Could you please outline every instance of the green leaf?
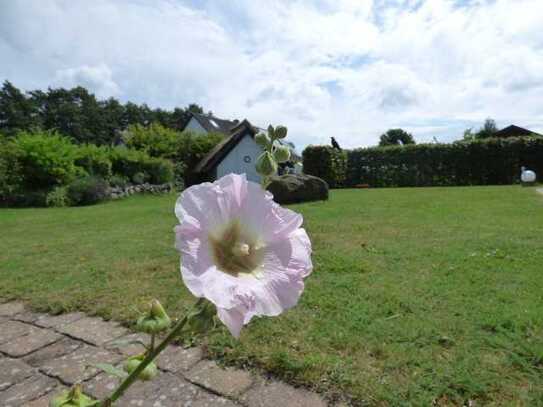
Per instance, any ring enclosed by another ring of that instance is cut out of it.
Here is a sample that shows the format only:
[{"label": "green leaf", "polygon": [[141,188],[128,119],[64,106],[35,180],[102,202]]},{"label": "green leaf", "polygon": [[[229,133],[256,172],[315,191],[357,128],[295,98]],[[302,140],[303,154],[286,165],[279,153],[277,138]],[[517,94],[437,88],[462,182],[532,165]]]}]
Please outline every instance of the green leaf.
[{"label": "green leaf", "polygon": [[119,348],[125,346],[137,344],[141,345],[147,348],[147,344],[143,341],[140,339],[132,339],[130,340],[117,340],[110,343],[110,346],[115,348]]},{"label": "green leaf", "polygon": [[95,367],[101,370],[110,375],[115,376],[120,378],[124,378],[128,376],[128,375],[125,371],[121,370],[110,364],[104,363],[98,363],[93,365]]}]

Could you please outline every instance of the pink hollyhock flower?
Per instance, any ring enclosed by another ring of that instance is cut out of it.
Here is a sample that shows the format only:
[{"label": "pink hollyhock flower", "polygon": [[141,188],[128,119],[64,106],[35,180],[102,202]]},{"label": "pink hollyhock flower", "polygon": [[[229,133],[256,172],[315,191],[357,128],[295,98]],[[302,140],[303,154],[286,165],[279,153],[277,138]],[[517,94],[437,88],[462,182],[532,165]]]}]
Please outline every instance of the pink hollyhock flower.
[{"label": "pink hollyhock flower", "polygon": [[213,183],[205,183],[191,187],[184,191],[176,202],[175,212],[181,224],[175,228],[176,246],[182,254],[181,271],[184,282],[196,297],[204,297],[217,306],[218,317],[235,337],[239,337],[242,326],[248,323],[254,315],[276,316],[297,304],[304,287],[304,279],[312,272],[311,243],[302,225],[302,216],[275,203],[270,193],[263,190],[259,184],[248,182],[245,175],[230,174]]}]

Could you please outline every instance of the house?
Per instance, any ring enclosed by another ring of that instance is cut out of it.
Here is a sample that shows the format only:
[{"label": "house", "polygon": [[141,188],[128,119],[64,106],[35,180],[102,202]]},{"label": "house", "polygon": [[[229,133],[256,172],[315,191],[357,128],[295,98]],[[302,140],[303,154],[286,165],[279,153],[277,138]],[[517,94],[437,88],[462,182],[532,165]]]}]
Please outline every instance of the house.
[{"label": "house", "polygon": [[198,175],[200,179],[214,180],[230,173],[246,174],[249,181],[260,182],[260,177],[255,168],[255,164],[257,159],[262,152],[262,148],[257,144],[254,138],[259,131],[259,129],[250,124],[247,120],[243,120],[234,127],[230,129],[230,135],[213,148],[194,168],[194,172]]},{"label": "house", "polygon": [[182,130],[188,130],[197,133],[221,133],[228,136],[230,135],[232,129],[239,124],[239,120],[231,120],[233,121],[218,118],[208,114],[200,114],[191,112],[189,120],[186,123]]},{"label": "house", "polygon": [[536,133],[524,128],[515,125],[511,125],[500,130],[493,134],[493,137],[503,138],[514,137],[538,136],[542,136],[543,135]]},{"label": "house", "polygon": [[[230,173],[246,174],[249,181],[260,182],[260,177],[256,170],[255,166],[257,159],[264,150],[255,141],[255,135],[266,130],[253,125],[247,120],[225,120],[209,115],[191,113],[191,117],[186,123],[183,129],[203,134],[216,133],[222,134],[226,137],[206,155],[196,166],[192,171],[195,176],[194,182],[207,181],[212,181]],[[280,171],[286,171],[286,166],[295,169],[294,162],[301,162],[301,157],[297,155],[293,144],[287,141],[285,144],[291,149],[292,163],[280,164]]]}]

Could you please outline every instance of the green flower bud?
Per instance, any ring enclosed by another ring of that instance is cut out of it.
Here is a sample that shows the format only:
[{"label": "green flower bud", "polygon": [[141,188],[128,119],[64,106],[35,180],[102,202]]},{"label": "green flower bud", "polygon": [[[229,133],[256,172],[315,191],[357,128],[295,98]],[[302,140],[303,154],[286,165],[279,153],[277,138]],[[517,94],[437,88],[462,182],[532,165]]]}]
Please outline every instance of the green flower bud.
[{"label": "green flower bud", "polygon": [[66,390],[56,397],[49,402],[49,407],[89,407],[94,406],[99,402],[87,396],[82,392],[80,383],[76,383],[70,390]]},{"label": "green flower bud", "polygon": [[277,163],[273,156],[269,151],[265,151],[258,157],[256,165],[256,169],[258,173],[262,176],[267,177],[274,175],[277,171]]},{"label": "green flower bud", "polygon": [[268,126],[267,133],[268,131],[268,135],[272,141],[273,140],[275,139],[275,133],[274,128],[271,124]]},{"label": "green flower bud", "polygon": [[270,142],[268,138],[265,133],[259,133],[255,136],[255,140],[258,145],[264,149],[267,149],[269,146]]},{"label": "green flower bud", "polygon": [[284,126],[279,126],[275,128],[275,132],[274,132],[276,140],[277,139],[282,139],[286,137],[287,135],[287,128]]},{"label": "green flower bud", "polygon": [[171,320],[158,300],[153,300],[150,305],[149,311],[144,315],[139,318],[136,325],[137,330],[151,334],[155,334],[165,330],[169,328],[171,324]]},{"label": "green flower bud", "polygon": [[[123,368],[127,373],[131,373],[138,367],[145,357],[145,354],[140,354],[142,355],[133,356],[126,360],[123,366]],[[150,380],[156,376],[158,372],[156,364],[152,362],[147,365],[139,375],[138,379],[145,381]]]},{"label": "green flower bud", "polygon": [[291,153],[290,149],[286,146],[280,145],[276,145],[273,154],[275,159],[278,163],[282,163],[287,161],[290,159]]}]

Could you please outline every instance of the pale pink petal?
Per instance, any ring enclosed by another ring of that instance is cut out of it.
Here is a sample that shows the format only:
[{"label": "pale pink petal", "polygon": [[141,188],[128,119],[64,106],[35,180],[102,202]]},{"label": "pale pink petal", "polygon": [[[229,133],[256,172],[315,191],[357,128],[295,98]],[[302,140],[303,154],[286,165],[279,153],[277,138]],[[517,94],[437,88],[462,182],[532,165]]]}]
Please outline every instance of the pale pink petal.
[{"label": "pale pink petal", "polygon": [[235,338],[239,338],[242,328],[244,324],[244,316],[242,312],[239,308],[226,309],[222,308],[217,308],[217,315],[223,324],[227,327],[229,331]]},{"label": "pale pink petal", "polygon": [[291,210],[282,207],[272,200],[272,196],[269,192],[265,191],[257,184],[249,182],[247,190],[247,198],[242,206],[243,220],[255,233],[263,237],[264,242],[272,242],[283,239],[298,228],[300,227],[303,222],[302,216]]},{"label": "pale pink petal", "polygon": [[197,185],[191,187],[182,192],[175,205],[175,213],[186,233],[194,234],[200,231],[207,231],[214,228],[219,225],[223,225],[232,219],[239,216],[242,202],[244,202],[247,194],[247,182],[245,174],[241,175],[235,174],[230,174],[213,183],[204,183]]}]

